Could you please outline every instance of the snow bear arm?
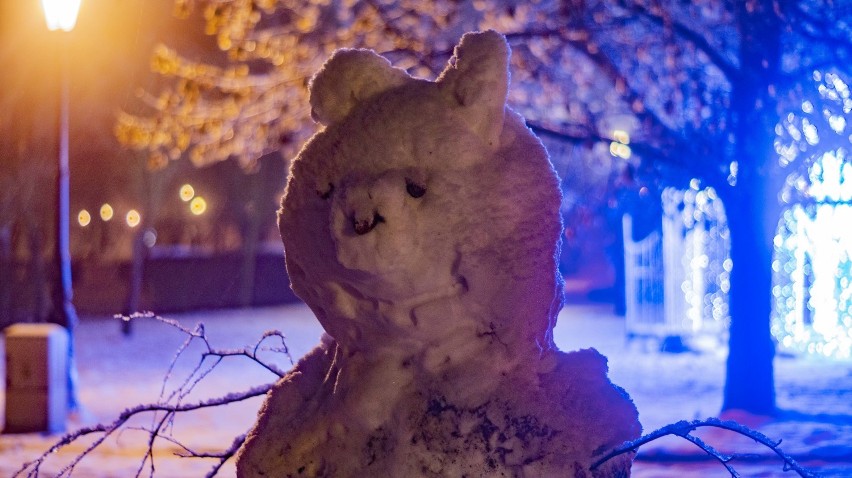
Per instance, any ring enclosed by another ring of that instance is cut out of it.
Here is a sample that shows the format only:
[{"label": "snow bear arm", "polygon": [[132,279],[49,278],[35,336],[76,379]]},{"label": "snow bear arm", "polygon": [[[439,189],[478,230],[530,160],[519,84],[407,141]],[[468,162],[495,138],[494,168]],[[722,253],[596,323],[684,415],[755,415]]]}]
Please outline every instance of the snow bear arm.
[{"label": "snow bear arm", "polygon": [[[337,345],[332,339],[324,341],[301,359],[292,370],[279,380],[268,394],[267,398],[258,414],[259,420],[247,436],[245,444],[240,450],[237,458],[238,476],[259,476],[264,469],[274,469],[278,465],[269,461],[270,456],[282,457],[288,455],[288,449],[298,434],[300,423],[316,408],[319,396],[334,365],[334,356],[337,350]],[[284,437],[280,440],[272,441],[262,438],[271,435]]]}]

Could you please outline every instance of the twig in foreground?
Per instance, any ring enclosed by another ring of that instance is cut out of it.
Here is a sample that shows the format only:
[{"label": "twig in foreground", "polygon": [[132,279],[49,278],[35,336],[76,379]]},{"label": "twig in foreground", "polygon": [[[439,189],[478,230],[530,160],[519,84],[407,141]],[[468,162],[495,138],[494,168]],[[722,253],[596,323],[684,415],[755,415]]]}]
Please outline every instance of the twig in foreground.
[{"label": "twig in foreground", "polygon": [[27,477],[38,477],[39,469],[47,457],[56,452],[63,447],[85,436],[98,433],[103,433],[94,443],[77,456],[56,475],[58,477],[69,476],[77,464],[107,438],[118,430],[129,420],[139,414],[147,412],[165,412],[169,414],[179,413],[220,406],[241,401],[266,394],[271,388],[273,384],[265,384],[248,390],[190,404],[171,405],[167,404],[141,404],[123,411],[116,420],[109,424],[101,424],[76,430],[65,435],[52,446],[36,459],[26,463],[14,474],[12,478],[22,476],[25,472]]},{"label": "twig in foreground", "polygon": [[[293,363],[282,333],[278,331],[267,331],[251,346],[234,350],[221,350],[213,348],[208,338],[203,324],[199,323],[191,330],[178,322],[146,312],[134,314],[128,317],[116,316],[123,320],[151,318],[176,328],[187,336],[171,361],[163,382],[159,398],[156,403],[138,405],[124,411],[111,423],[85,427],[65,435],[37,458],[24,464],[13,476],[38,477],[42,466],[47,458],[64,447],[85,436],[97,435],[96,439],[59,471],[56,477],[66,477],[71,475],[78,464],[108,438],[121,430],[135,429],[126,425],[131,418],[146,412],[153,413],[150,428],[142,428],[148,435],[146,452],[136,472],[135,477],[142,476],[147,467],[152,477],[154,472],[154,445],[158,438],[178,444],[193,456],[200,458],[215,458],[219,460],[208,476],[214,476],[225,462],[235,454],[245,437],[238,437],[229,448],[220,454],[207,456],[192,451],[167,434],[172,426],[178,413],[226,405],[266,394],[273,384],[265,384],[240,393],[233,393],[220,397],[189,404],[183,403],[196,386],[226,357],[242,357],[247,358],[279,377],[285,374],[273,364],[260,357],[260,352],[283,353]],[[202,341],[204,348],[199,360],[189,374],[172,392],[166,394],[166,386],[174,371],[176,363],[194,341]],[[279,345],[266,346],[265,342],[271,339],[281,340]]]},{"label": "twig in foreground", "polygon": [[724,455],[699,438],[690,433],[700,427],[713,427],[729,430],[748,437],[770,449],[784,461],[784,471],[794,471],[804,478],[814,478],[818,476],[813,472],[801,466],[789,455],[783,452],[779,447],[781,440],[774,441],[761,433],[732,421],[726,421],[715,418],[708,418],[703,420],[688,421],[681,421],[668,425],[632,441],[626,442],[592,464],[591,469],[595,469],[612,458],[625,453],[637,451],[639,447],[664,436],[671,435],[679,436],[689,441],[720,462],[726,468],[733,478],[740,477],[730,463],[737,455]]}]

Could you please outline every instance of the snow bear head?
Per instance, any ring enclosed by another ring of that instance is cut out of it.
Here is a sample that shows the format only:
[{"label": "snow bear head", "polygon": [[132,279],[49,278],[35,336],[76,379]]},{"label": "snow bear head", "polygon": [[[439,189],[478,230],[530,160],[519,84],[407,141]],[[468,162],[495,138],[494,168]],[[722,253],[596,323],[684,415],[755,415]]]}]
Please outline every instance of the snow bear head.
[{"label": "snow bear head", "polygon": [[519,116],[506,107],[509,49],[504,37],[494,31],[464,35],[445,71],[434,81],[413,78],[370,50],[338,50],[314,78],[310,86],[312,117],[324,126],[304,147],[292,164],[279,218],[289,275],[295,292],[311,307],[328,333],[344,346],[359,348],[422,343],[468,334],[485,334],[504,343],[521,341],[537,347],[550,347],[550,330],[561,304],[561,282],[555,270],[560,229],[558,182],[544,149]]}]

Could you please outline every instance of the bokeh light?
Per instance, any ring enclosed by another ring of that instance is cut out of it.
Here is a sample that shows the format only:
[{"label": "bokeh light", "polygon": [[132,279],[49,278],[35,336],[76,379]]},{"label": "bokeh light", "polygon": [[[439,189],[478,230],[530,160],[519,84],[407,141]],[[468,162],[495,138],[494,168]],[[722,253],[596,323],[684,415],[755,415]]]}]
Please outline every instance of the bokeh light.
[{"label": "bokeh light", "polygon": [[191,201],[195,196],[195,192],[193,187],[189,184],[184,184],[179,191],[179,195],[182,201],[187,202]]},{"label": "bokeh light", "polygon": [[114,215],[114,211],[111,205],[106,203],[101,206],[100,211],[100,216],[103,221],[110,221]]},{"label": "bokeh light", "polygon": [[791,109],[776,126],[775,149],[780,167],[791,167],[780,195],[784,208],[774,240],[772,333],[780,348],[786,351],[846,359],[852,359],[852,236],[847,232],[852,220],[852,137],[849,133],[849,126],[852,122],[852,92],[847,81],[835,72],[813,71],[816,93],[801,101],[801,107]]},{"label": "bokeh light", "polygon": [[729,320],[729,305],[730,273],[733,265],[730,256],[730,238],[725,208],[713,187],[702,188],[700,181],[693,179],[686,190],[671,187],[664,189],[662,197],[664,210],[663,227],[663,251],[680,251],[682,258],[667,269],[667,274],[681,276],[681,284],[674,282],[672,290],[683,292],[683,299],[671,297],[668,307],[670,311],[680,309],[674,315],[682,320],[682,324],[690,333],[721,337],[727,332]]},{"label": "bokeh light", "polygon": [[129,227],[134,228],[140,224],[141,220],[141,215],[135,209],[131,209],[126,215],[126,222]]},{"label": "bokeh light", "polygon": [[615,140],[610,143],[610,152],[612,156],[624,159],[629,159],[632,154],[631,148],[628,145],[630,141],[629,134],[623,130],[612,130],[612,138]]},{"label": "bokeh light", "polygon": [[852,166],[848,160],[848,152],[844,147],[822,154],[811,166],[802,188],[808,199],[789,205],[784,211],[774,240],[775,254],[772,266],[774,278],[772,292],[774,299],[772,332],[782,349],[844,359],[852,358],[852,239],[852,235],[847,233],[848,224],[852,224]]},{"label": "bokeh light", "polygon": [[92,218],[90,213],[85,209],[83,209],[78,213],[78,217],[77,217],[79,225],[83,227],[85,227],[89,225],[91,221]]},{"label": "bokeh light", "polygon": [[143,244],[149,249],[155,246],[157,241],[157,235],[156,230],[148,228],[145,232],[143,236]]},{"label": "bokeh light", "polygon": [[616,141],[626,145],[630,143],[630,139],[629,135],[626,131],[622,130],[614,130],[612,133],[612,138]]},{"label": "bokeh light", "polygon": [[622,158],[623,159],[629,159],[632,154],[631,148],[625,144],[617,142],[610,142],[610,152],[613,156]]},{"label": "bokeh light", "polygon": [[192,199],[190,206],[190,211],[195,215],[201,215],[205,213],[207,209],[207,204],[205,199],[201,196],[197,196]]}]

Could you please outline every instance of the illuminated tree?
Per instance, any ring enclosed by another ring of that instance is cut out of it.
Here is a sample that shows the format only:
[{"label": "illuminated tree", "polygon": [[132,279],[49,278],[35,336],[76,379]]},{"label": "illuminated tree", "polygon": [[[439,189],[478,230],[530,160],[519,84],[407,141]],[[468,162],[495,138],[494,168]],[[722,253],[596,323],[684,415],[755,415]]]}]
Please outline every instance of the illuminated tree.
[{"label": "illuminated tree", "polygon": [[[166,46],[157,48],[154,69],[173,80],[169,88],[145,98],[155,111],[151,117],[122,116],[116,131],[123,143],[149,151],[154,166],[187,155],[198,165],[234,157],[249,168],[264,152],[279,151],[288,158],[311,131],[305,84],[336,47],[370,47],[392,58],[395,64],[423,77],[432,77],[449,57],[449,46],[466,30],[493,28],[506,34],[513,46],[511,102],[540,134],[582,144],[609,143],[615,129],[630,131],[630,150],[620,153],[641,161],[669,181],[683,184],[694,178],[716,190],[726,205],[734,267],[730,279],[731,330],[724,408],[771,414],[775,409],[772,362],[775,350],[770,335],[772,240],[779,217],[778,194],[788,172],[779,167],[773,139],[780,114],[790,104],[802,105],[800,97],[814,70],[832,65],[839,68],[852,64],[852,9],[832,0],[756,0],[736,1],[618,0],[550,1],[476,0],[471,2],[403,0],[176,0],[177,13],[186,16],[200,8],[208,30],[228,57],[217,65],[188,60]],[[840,135],[848,142],[848,129]]]},{"label": "illuminated tree", "polygon": [[784,211],[774,243],[776,253],[773,268],[775,281],[772,292],[775,299],[775,313],[773,317],[773,335],[785,349],[844,358],[852,356],[852,336],[848,333],[852,325],[852,238],[847,229],[852,220],[852,167],[849,131],[847,127],[852,121],[852,95],[847,81],[835,72],[815,70],[812,88],[802,94],[800,108],[788,111],[776,128],[776,148],[781,166],[801,161],[808,168],[800,168],[787,177],[781,195]]}]

